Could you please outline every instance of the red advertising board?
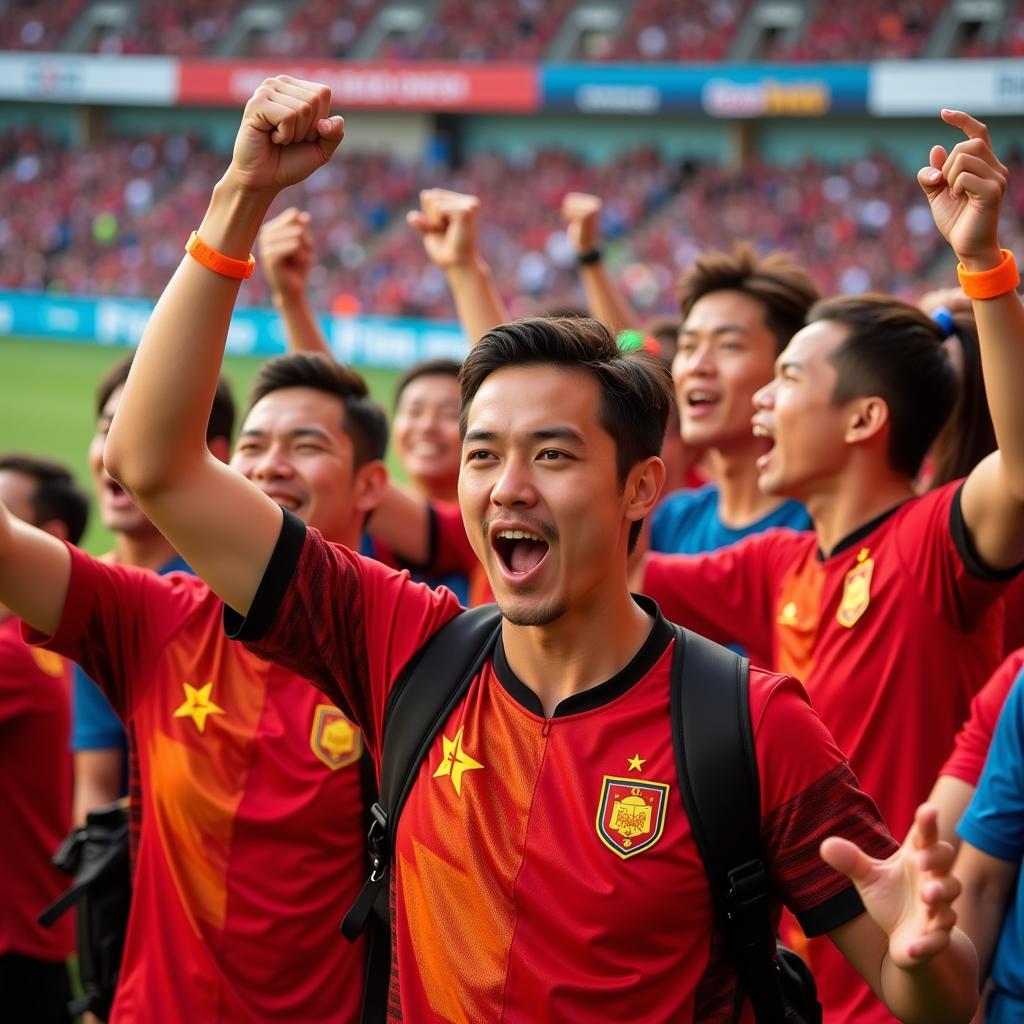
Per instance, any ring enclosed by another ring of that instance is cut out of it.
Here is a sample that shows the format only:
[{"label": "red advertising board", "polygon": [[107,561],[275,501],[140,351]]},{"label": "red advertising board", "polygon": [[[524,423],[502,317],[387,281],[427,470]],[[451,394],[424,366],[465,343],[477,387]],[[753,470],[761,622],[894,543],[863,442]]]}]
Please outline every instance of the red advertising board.
[{"label": "red advertising board", "polygon": [[309,63],[182,60],[179,64],[178,104],[236,106],[244,103],[266,77],[282,73],[332,86],[333,102],[340,110],[356,108],[446,111],[532,112],[540,108],[539,72],[537,66],[515,64],[481,67],[452,64],[353,64],[338,62]]}]

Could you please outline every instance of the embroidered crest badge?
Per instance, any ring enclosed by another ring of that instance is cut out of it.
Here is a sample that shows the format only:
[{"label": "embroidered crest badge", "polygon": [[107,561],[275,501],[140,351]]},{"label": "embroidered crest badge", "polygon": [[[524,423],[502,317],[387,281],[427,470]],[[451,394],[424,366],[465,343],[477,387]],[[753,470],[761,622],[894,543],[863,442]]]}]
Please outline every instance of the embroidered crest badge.
[{"label": "embroidered crest badge", "polygon": [[315,710],[310,742],[311,747],[315,755],[333,771],[353,763],[360,757],[362,752],[362,736],[357,727],[351,723],[339,709],[331,705],[318,705]]},{"label": "embroidered crest badge", "polygon": [[601,841],[622,859],[627,859],[653,846],[661,837],[664,826],[669,785],[645,780],[604,776],[596,823],[596,830]]},{"label": "embroidered crest badge", "polygon": [[865,548],[858,555],[857,565],[846,574],[843,593],[836,615],[838,623],[847,628],[851,628],[857,623],[869,606],[870,602],[870,592],[874,563]]}]

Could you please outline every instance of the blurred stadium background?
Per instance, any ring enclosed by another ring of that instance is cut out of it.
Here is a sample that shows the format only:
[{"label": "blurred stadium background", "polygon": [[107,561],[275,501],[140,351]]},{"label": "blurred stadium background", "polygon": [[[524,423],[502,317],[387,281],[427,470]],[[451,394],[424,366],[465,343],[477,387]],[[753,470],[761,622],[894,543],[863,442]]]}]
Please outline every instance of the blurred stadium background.
[{"label": "blurred stadium background", "polygon": [[[743,237],[798,253],[828,293],[881,289],[907,297],[953,279],[951,262],[913,178],[933,143],[957,141],[936,116],[942,105],[967,109],[989,123],[997,149],[1012,170],[1003,237],[1006,246],[1024,248],[1024,3],[997,0],[635,0],[222,0],[217,5],[191,0],[0,0],[0,447],[49,452],[83,470],[94,382],[137,336],[226,162],[243,102],[262,78],[278,71],[329,82],[348,128],[341,158],[282,200],[312,212],[319,255],[310,290],[338,356],[374,369],[372,385],[386,403],[397,368],[420,358],[464,350],[442,275],[427,262],[403,218],[422,187],[441,186],[478,193],[483,201],[482,247],[514,314],[525,315],[555,303],[580,302],[573,257],[557,217],[561,198],[572,189],[602,195],[606,259],[642,314],[673,310],[675,279],[701,249]],[[233,323],[228,370],[240,398],[258,360],[283,346],[259,270]],[[86,546],[99,551],[107,540],[94,526]]]}]

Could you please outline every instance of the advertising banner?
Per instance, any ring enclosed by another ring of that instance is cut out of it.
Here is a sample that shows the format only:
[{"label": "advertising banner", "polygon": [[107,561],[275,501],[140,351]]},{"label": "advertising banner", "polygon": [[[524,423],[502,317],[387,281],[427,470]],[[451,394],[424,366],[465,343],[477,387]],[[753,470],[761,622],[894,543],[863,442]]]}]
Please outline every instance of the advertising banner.
[{"label": "advertising banner", "polygon": [[200,61],[180,61],[178,101],[183,104],[236,106],[244,103],[266,77],[282,73],[306,80],[325,83],[332,88],[333,101],[339,109],[367,108],[467,112],[533,112],[539,107],[538,69],[534,66],[513,64],[482,67],[465,64],[351,64],[343,62],[313,62],[297,64],[288,62]]},{"label": "advertising banner", "polygon": [[607,114],[692,113],[721,118],[818,117],[833,113],[864,113],[867,107],[869,69],[867,65],[671,65],[551,65],[541,71],[542,99],[545,109]]},{"label": "advertising banner", "polygon": [[177,59],[168,57],[72,55],[68,54],[32,54],[0,52],[0,99],[26,101],[165,106],[175,104],[177,97]]},{"label": "advertising banner", "polygon": [[[154,306],[151,301],[105,298],[61,297],[47,294],[0,290],[0,336],[24,336],[128,348],[137,345]],[[337,359],[357,365],[401,369],[421,360],[437,358],[463,359],[469,349],[458,325],[441,322],[361,316],[357,317],[320,317],[321,325]],[[236,355],[269,356],[285,352],[285,342],[279,315],[271,309],[241,308],[235,310],[229,331],[227,350]]]},{"label": "advertising banner", "polygon": [[879,116],[934,116],[943,107],[965,110],[980,116],[1024,114],[1024,60],[1002,59],[981,60],[915,61],[876,62],[872,67],[868,103],[870,113]]}]

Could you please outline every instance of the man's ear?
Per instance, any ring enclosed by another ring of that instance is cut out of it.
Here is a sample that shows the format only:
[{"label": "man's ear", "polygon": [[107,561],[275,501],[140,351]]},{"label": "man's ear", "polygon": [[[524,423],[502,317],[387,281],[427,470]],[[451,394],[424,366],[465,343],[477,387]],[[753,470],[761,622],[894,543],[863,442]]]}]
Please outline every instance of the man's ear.
[{"label": "man's ear", "polygon": [[385,463],[381,460],[373,460],[360,467],[356,472],[353,484],[353,502],[354,508],[365,516],[374,510],[385,494],[389,484],[389,476]]},{"label": "man's ear", "polygon": [[888,429],[890,422],[889,410],[886,402],[878,396],[868,396],[851,400],[848,404],[849,412],[844,438],[845,442],[851,444],[862,444],[876,438]]},{"label": "man's ear", "polygon": [[68,527],[62,520],[54,518],[38,524],[38,529],[53,536],[62,541],[69,541],[69,535]]},{"label": "man's ear", "polygon": [[230,461],[231,448],[229,439],[224,437],[219,436],[208,439],[208,447],[211,453],[220,461],[226,463]]},{"label": "man's ear", "polygon": [[626,481],[625,492],[627,500],[625,514],[628,521],[634,522],[645,518],[652,512],[660,497],[666,478],[666,468],[660,457],[651,457],[633,467]]}]

